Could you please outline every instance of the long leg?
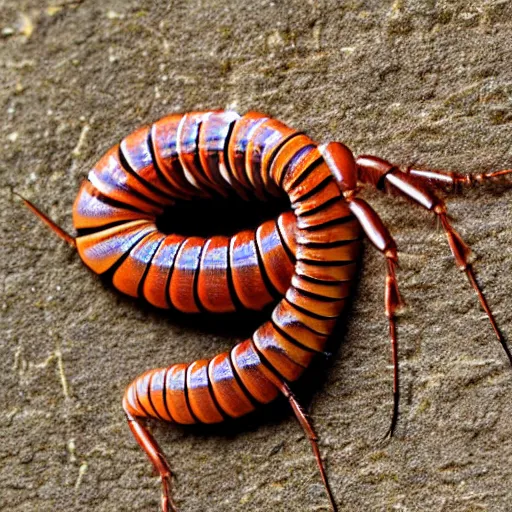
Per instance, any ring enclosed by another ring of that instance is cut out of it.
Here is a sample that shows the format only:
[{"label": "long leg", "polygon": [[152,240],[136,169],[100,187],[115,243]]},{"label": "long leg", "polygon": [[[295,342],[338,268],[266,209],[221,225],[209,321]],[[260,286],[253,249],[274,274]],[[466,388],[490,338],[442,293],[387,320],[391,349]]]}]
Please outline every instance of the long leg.
[{"label": "long leg", "polygon": [[[471,262],[471,250],[449,222],[445,203],[435,192],[430,189],[426,183],[432,180],[432,175],[415,176],[412,172],[408,173],[401,171],[397,166],[376,157],[368,156],[359,156],[356,161],[358,167],[359,179],[364,183],[372,184],[377,188],[393,194],[400,195],[413,201],[437,215],[440,220],[447,237],[449,245],[457,266],[466,273],[467,277],[477,296],[482,307],[486,313],[497,338],[506,354],[510,364],[512,365],[512,355],[504,337],[499,328],[483,292],[476,279]],[[512,174],[512,170],[505,170],[487,174],[489,179],[500,176]],[[446,175],[439,171],[429,171],[440,176]],[[464,175],[455,175],[462,184]],[[466,182],[471,183],[470,179],[464,178]]]},{"label": "long leg", "polygon": [[145,425],[143,425],[141,421],[130,413],[125,402],[123,404],[129,427],[136,441],[146,454],[160,476],[162,485],[161,506],[162,512],[178,512],[177,506],[172,498],[171,491],[171,483],[172,473],[168,463],[160,447]]},{"label": "long leg", "polygon": [[337,512],[338,510],[332,491],[329,484],[324,465],[322,461],[318,445],[318,437],[304,410],[303,409],[288,386],[288,385],[282,382],[277,382],[277,379],[273,379],[280,390],[288,400],[299,423],[303,429],[311,444],[312,448],[320,473],[333,512]]},{"label": "long leg", "polygon": [[386,257],[386,267],[387,271],[385,289],[385,310],[389,325],[389,334],[391,343],[393,371],[393,410],[391,423],[385,437],[391,437],[394,432],[398,419],[400,395],[398,353],[398,341],[396,329],[396,317],[403,304],[399,291],[396,275],[396,269],[398,265],[398,257],[396,243],[379,216],[367,202],[360,198],[354,197],[348,197],[351,211],[359,221],[366,235],[374,246]]}]

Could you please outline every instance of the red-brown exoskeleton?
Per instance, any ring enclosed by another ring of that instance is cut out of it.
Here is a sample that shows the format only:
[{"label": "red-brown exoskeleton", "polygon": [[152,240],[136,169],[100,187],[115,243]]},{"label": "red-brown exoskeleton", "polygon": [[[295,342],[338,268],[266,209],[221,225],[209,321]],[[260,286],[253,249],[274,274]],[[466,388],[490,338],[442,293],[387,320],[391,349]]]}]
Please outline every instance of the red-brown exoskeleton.
[{"label": "red-brown exoskeleton", "polygon": [[[457,266],[466,273],[510,362],[512,357],[473,272],[469,248],[449,222],[445,203],[434,189],[478,183],[512,173],[506,170],[475,175],[400,167],[374,156],[355,156],[340,142],[318,145],[306,135],[260,113],[250,112],[242,116],[230,111],[211,111],[169,116],[133,132],[101,157],[81,187],[73,207],[73,221],[79,235],[71,237],[27,200],[26,205],[77,250],[84,263],[97,274],[110,273],[114,287],[128,295],[140,297],[159,308],[175,308],[185,313],[230,312],[242,308],[259,310],[281,296],[268,321],[230,351],[211,358],[146,371],[128,386],[122,403],[130,429],[160,475],[162,483],[162,512],[177,510],[170,491],[171,469],[159,446],[141,420],[150,417],[181,424],[214,423],[242,416],[284,394],[310,441],[333,510],[337,509],[318,450],[317,436],[289,386],[300,377],[317,353],[321,353],[350,295],[362,238],[366,236],[386,259],[385,311],[388,318],[394,370],[394,406],[389,436],[394,430],[398,416],[399,396],[396,321],[396,313],[401,304],[396,275],[398,256],[396,244],[376,212],[360,195],[368,185],[383,192],[405,197],[439,217]],[[286,195],[292,209],[252,230],[243,231],[231,237],[215,236],[207,239],[162,233],[156,225],[160,216],[177,202],[234,195],[250,200]]]}]

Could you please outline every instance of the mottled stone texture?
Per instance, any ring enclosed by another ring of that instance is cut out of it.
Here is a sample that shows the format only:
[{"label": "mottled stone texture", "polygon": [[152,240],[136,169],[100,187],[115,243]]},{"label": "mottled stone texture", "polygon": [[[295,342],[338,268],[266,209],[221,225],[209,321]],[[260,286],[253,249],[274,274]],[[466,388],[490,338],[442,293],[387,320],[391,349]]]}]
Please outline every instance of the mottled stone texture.
[{"label": "mottled stone texture", "polygon": [[[133,129],[169,112],[217,108],[264,111],[322,140],[341,139],[357,152],[371,152],[402,163],[414,162],[472,172],[511,166],[512,2],[497,0],[467,2],[460,0],[335,1],[197,1],[85,0],[82,4],[55,7],[56,0],[4,0],[0,2],[1,206],[2,334],[0,360],[0,509],[7,511],[158,511],[159,484],[126,427],[120,403],[124,386],[144,369],[216,354],[251,332],[259,318],[203,320],[159,313],[119,296],[86,270],[74,252],[40,225],[12,193],[14,189],[40,204],[53,218],[71,230],[70,209],[81,179],[104,151]],[[382,303],[384,274],[382,258],[368,246],[354,303],[339,334],[342,346],[329,363],[308,376],[299,391],[309,401],[334,491],[342,511],[507,511],[512,507],[512,374],[463,276],[454,268],[444,237],[431,216],[405,203],[369,191],[366,195],[392,229],[401,251],[400,285],[409,308],[399,325],[403,399],[398,434],[390,444],[378,445],[389,424],[391,408],[390,358]],[[178,429],[155,423],[154,429],[176,472],[176,498],[183,511],[263,511],[328,510],[308,443],[283,402],[243,422],[216,429]],[[504,331],[512,333],[512,191],[473,190],[450,199],[451,214],[479,257],[477,271]]]}]

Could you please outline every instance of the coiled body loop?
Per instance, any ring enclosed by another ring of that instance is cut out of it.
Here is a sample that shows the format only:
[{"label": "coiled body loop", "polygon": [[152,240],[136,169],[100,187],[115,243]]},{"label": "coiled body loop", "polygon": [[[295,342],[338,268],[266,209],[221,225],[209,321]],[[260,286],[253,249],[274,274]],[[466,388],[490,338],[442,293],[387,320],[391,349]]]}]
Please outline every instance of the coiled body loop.
[{"label": "coiled body loop", "polygon": [[[130,429],[162,478],[162,512],[177,511],[170,490],[170,468],[156,441],[140,419],[150,417],[181,424],[214,423],[246,414],[284,394],[310,441],[333,511],[336,506],[321,459],[315,432],[288,385],[300,377],[317,353],[322,353],[349,296],[363,233],[386,260],[385,306],[393,357],[393,415],[388,435],[392,435],[398,418],[399,384],[396,314],[402,304],[396,274],[398,251],[394,240],[379,216],[359,194],[365,185],[407,199],[438,216],[457,266],[465,272],[511,364],[512,356],[477,281],[470,261],[470,249],[449,222],[445,203],[432,188],[478,183],[511,174],[511,169],[479,174],[476,178],[458,173],[400,167],[375,156],[354,157],[349,149],[337,141],[319,146],[306,135],[260,113],[250,112],[241,117],[234,112],[212,111],[168,116],[127,136],[100,159],[82,185],[73,207],[73,221],[79,235],[72,237],[28,201],[27,206],[67,242],[76,247],[84,263],[95,273],[107,275],[120,292],[144,299],[158,308],[174,308],[186,313],[224,313],[244,308],[258,310],[279,299],[268,321],[230,351],[189,363],[179,363],[145,372],[129,385],[122,400]],[[209,238],[162,232],[158,226],[164,211],[172,214],[176,202],[235,195],[247,200],[283,196],[289,199],[291,210],[253,230]]]},{"label": "coiled body loop", "polygon": [[[297,380],[316,354],[322,351],[349,294],[359,252],[361,231],[315,143],[306,136],[265,115],[250,113],[242,117],[230,112],[209,112],[167,117],[130,135],[106,154],[89,174],[75,201],[73,218],[76,229],[87,233],[76,238],[77,249],[84,262],[96,273],[112,272],[113,285],[128,295],[142,297],[157,307],[173,307],[184,312],[233,312],[237,306],[259,310],[278,296],[284,296],[273,311],[271,319],[258,329],[251,339],[236,345],[232,351],[213,358],[151,371],[138,378],[128,389],[125,396],[125,408],[133,417],[149,416],[180,423],[211,423],[250,412],[256,403],[267,403],[277,396],[278,390],[272,382],[274,373],[290,381]],[[254,232],[244,231],[229,238],[215,236],[209,239],[160,233],[155,220],[177,200],[234,193],[245,198],[284,194],[289,196],[293,211],[263,224]]]}]

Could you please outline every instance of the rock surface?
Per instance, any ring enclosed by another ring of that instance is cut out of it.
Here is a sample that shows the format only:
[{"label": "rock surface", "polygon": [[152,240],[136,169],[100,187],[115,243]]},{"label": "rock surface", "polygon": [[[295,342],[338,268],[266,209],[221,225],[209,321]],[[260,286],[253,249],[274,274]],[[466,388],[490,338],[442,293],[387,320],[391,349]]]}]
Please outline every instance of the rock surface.
[{"label": "rock surface", "polygon": [[[1,203],[2,340],[0,344],[0,511],[159,511],[159,484],[127,429],[119,402],[126,384],[145,369],[216,354],[251,332],[258,318],[201,320],[161,313],[121,297],[86,270],[72,250],[42,227],[12,193],[13,189],[36,202],[69,231],[71,207],[81,179],[104,151],[138,126],[172,112],[217,108],[263,111],[304,130],[318,140],[342,139],[356,152],[374,153],[400,163],[413,162],[471,172],[512,166],[512,38],[512,1],[492,0],[474,2],[417,0],[388,2],[319,0],[278,2],[86,0],[80,3],[32,0],[3,0],[0,7]],[[377,444],[388,427],[391,405],[391,376],[387,329],[382,306],[384,271],[381,255],[367,247],[353,307],[344,320],[340,351],[301,386],[319,435],[334,493],[343,511],[507,511],[512,504],[512,372],[462,274],[454,268],[444,237],[430,215],[401,201],[364,192],[394,232],[401,252],[400,286],[409,308],[399,325],[403,397],[398,431],[391,444]],[[328,510],[309,445],[283,401],[242,422],[213,429],[178,429],[158,424],[153,428],[176,473],[175,496],[183,512]],[[512,333],[512,192],[502,187],[468,191],[449,200],[452,217],[479,257],[475,267],[504,332]]]}]

